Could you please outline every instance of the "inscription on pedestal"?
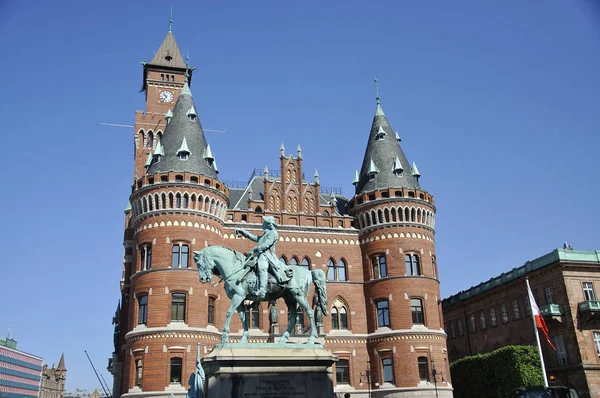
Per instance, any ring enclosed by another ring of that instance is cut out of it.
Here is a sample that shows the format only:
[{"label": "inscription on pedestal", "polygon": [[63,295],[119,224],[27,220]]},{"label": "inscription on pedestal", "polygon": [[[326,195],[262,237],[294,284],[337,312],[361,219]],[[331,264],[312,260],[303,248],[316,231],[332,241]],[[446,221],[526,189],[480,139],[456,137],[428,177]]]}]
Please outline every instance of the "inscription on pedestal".
[{"label": "inscription on pedestal", "polygon": [[240,397],[247,398],[281,398],[294,397],[299,398],[308,396],[307,391],[307,382],[309,382],[305,376],[300,374],[288,374],[284,375],[268,375],[256,376],[246,375],[238,378],[239,385],[241,389]]}]

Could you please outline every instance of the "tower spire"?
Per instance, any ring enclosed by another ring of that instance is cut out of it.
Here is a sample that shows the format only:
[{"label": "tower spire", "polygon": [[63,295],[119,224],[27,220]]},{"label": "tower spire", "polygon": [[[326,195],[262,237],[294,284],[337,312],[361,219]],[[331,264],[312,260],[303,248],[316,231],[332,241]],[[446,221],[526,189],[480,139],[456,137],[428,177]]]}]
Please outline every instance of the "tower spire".
[{"label": "tower spire", "polygon": [[170,13],[169,28],[169,32],[172,32],[173,19],[172,14],[173,16],[172,9],[173,11],[172,4],[170,8]]},{"label": "tower spire", "polygon": [[376,91],[376,99],[378,106],[380,103],[380,98],[378,90],[378,81],[376,77],[374,80]]}]

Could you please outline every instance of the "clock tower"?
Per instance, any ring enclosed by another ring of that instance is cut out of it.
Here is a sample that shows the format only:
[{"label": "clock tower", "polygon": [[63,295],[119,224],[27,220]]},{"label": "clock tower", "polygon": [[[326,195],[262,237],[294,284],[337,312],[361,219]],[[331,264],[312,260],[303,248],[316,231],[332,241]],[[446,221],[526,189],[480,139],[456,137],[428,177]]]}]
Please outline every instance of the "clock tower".
[{"label": "clock tower", "polygon": [[176,43],[173,33],[170,29],[165,38],[150,62],[143,61],[143,78],[142,89],[145,93],[145,111],[136,111],[136,117],[134,129],[134,140],[135,144],[134,155],[134,181],[143,175],[148,158],[155,149],[161,138],[166,126],[167,120],[170,116],[186,79],[191,83],[191,75],[192,69],[188,68]]}]

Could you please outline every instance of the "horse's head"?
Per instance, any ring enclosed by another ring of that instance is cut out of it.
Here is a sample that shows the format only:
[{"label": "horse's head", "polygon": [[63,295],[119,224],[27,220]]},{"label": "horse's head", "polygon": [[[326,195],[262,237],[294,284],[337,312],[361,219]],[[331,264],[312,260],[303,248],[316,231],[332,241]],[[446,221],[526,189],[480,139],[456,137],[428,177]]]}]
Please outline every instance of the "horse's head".
[{"label": "horse's head", "polygon": [[194,255],[193,257],[198,269],[199,273],[200,283],[210,283],[212,280],[212,269],[211,260],[205,255],[200,251],[193,251]]}]

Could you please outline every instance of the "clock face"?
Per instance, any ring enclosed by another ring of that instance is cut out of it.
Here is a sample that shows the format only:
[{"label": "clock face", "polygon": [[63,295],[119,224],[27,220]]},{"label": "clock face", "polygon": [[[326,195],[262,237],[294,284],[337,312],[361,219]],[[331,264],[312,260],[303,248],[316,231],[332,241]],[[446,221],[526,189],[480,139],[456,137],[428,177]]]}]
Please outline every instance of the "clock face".
[{"label": "clock face", "polygon": [[160,101],[166,103],[170,103],[172,102],[174,97],[172,92],[170,91],[161,91],[159,95],[159,97]]}]

